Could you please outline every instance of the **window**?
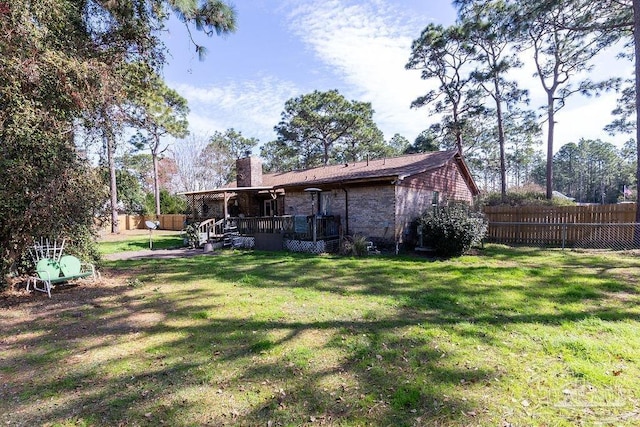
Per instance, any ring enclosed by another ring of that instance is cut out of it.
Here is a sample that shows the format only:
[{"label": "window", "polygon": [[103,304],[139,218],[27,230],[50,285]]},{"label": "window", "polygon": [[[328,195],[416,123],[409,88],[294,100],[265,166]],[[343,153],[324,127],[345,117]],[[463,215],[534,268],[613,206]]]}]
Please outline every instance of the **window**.
[{"label": "window", "polygon": [[439,192],[437,191],[433,191],[432,198],[432,205],[434,208],[439,206]]},{"label": "window", "polygon": [[319,206],[319,214],[322,215],[331,215],[331,192],[322,192],[319,197],[320,201]]},{"label": "window", "polygon": [[275,216],[277,213],[277,200],[269,199],[265,200],[264,201],[263,212],[263,216]]}]

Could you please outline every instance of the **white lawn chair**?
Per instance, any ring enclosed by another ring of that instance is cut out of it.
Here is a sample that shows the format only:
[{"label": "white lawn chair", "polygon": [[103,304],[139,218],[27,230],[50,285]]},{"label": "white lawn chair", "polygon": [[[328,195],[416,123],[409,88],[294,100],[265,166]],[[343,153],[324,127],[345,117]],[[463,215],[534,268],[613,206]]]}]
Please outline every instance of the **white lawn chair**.
[{"label": "white lawn chair", "polygon": [[34,275],[29,277],[27,283],[27,291],[29,291],[32,285],[34,290],[47,293],[51,299],[51,290],[57,284],[62,284],[74,280],[91,276],[95,280],[99,275],[92,263],[84,263],[74,256],[70,255],[65,255],[57,261],[49,258],[43,258],[38,261]]},{"label": "white lawn chair", "polygon": [[66,240],[62,239],[60,243],[55,239],[51,241],[47,238],[40,238],[38,242],[37,240],[29,250],[29,253],[35,265],[42,259],[50,259],[59,262],[62,256]]}]

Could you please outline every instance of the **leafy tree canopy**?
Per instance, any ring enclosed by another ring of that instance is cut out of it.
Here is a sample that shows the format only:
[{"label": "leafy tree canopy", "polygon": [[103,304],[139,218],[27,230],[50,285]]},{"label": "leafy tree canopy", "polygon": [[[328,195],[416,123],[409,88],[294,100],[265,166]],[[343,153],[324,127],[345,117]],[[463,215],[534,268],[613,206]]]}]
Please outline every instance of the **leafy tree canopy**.
[{"label": "leafy tree canopy", "polygon": [[208,144],[201,153],[201,158],[209,174],[214,176],[214,180],[215,186],[222,186],[236,179],[236,174],[235,163],[237,159],[242,158],[251,153],[253,148],[259,143],[259,140],[253,137],[249,138],[243,136],[241,132],[229,127],[224,133],[217,131],[211,136]]},{"label": "leafy tree canopy", "polygon": [[[161,209],[164,214],[184,214],[187,210],[187,202],[184,196],[172,194],[166,189],[162,188],[160,191],[160,199]],[[145,197],[143,213],[148,214],[153,214],[155,210],[155,199],[153,193],[147,193]]]},{"label": "leafy tree canopy", "polygon": [[625,163],[623,158],[624,152],[617,149],[613,144],[599,140],[588,140],[582,139],[577,143],[564,144],[554,156],[554,168],[556,172],[556,178],[553,189],[573,198],[578,202],[597,203],[615,203],[623,198],[624,189],[631,185],[632,181],[627,169],[623,166]]},{"label": "leafy tree canopy", "polygon": [[349,101],[336,90],[331,90],[326,92],[317,91],[291,99],[287,101],[279,124],[274,128],[278,135],[277,140],[266,144],[261,148],[262,157],[267,160],[267,170],[278,170],[303,169],[337,162],[349,162],[363,159],[367,156],[374,157],[384,156],[387,149],[382,133],[373,121],[373,110],[370,103],[355,101]]},{"label": "leafy tree canopy", "polygon": [[397,133],[388,141],[388,144],[392,150],[396,153],[401,154],[405,153],[408,148],[411,144],[407,138]]},{"label": "leafy tree canopy", "polygon": [[421,70],[421,79],[437,81],[437,88],[420,97],[413,101],[412,107],[416,108],[428,106],[431,114],[443,116],[440,129],[444,137],[453,140],[456,148],[462,153],[468,120],[483,110],[480,100],[480,90],[475,83],[469,71],[475,58],[475,51],[470,41],[469,28],[461,25],[456,25],[446,28],[441,25],[429,24],[422,32],[419,38],[413,41],[411,55],[405,67],[408,69]]},{"label": "leafy tree canopy", "polygon": [[406,154],[410,154],[426,152],[437,151],[439,150],[439,144],[437,140],[437,136],[432,129],[425,129],[419,134],[411,145],[405,148],[404,153]]},{"label": "leafy tree canopy", "polygon": [[[235,30],[235,16],[232,8],[222,1],[210,0],[135,0],[123,1],[101,0],[40,0],[27,2],[17,1],[0,3],[0,126],[0,178],[3,183],[0,193],[0,242],[2,249],[2,262],[0,266],[0,285],[10,273],[32,239],[53,233],[78,237],[90,235],[95,215],[99,213],[103,198],[98,178],[76,154],[73,139],[75,125],[82,123],[79,119],[87,119],[84,123],[93,124],[99,112],[113,111],[126,97],[126,64],[143,63],[150,69],[159,70],[164,62],[164,48],[159,39],[160,31],[170,14],[177,13],[185,24],[209,34]],[[192,38],[198,52],[203,53],[201,46]],[[113,114],[101,114],[113,120]],[[76,247],[88,247],[78,241]]]},{"label": "leafy tree canopy", "polygon": [[[144,213],[145,207],[145,195],[138,176],[131,171],[124,169],[116,169],[118,188],[118,192],[119,204],[118,209],[119,213],[132,214],[139,214]],[[107,168],[101,168],[101,179],[105,188],[108,186],[109,178],[109,172]]]},{"label": "leafy tree canopy", "polygon": [[150,150],[153,163],[153,175],[156,215],[161,214],[160,198],[159,169],[159,157],[167,149],[169,145],[162,146],[162,138],[169,135],[178,138],[185,137],[188,133],[187,115],[189,110],[187,106],[187,101],[174,90],[166,86],[164,80],[144,63],[136,63],[127,65],[127,109],[127,119],[138,131],[131,141],[135,148],[140,150],[146,148]]}]

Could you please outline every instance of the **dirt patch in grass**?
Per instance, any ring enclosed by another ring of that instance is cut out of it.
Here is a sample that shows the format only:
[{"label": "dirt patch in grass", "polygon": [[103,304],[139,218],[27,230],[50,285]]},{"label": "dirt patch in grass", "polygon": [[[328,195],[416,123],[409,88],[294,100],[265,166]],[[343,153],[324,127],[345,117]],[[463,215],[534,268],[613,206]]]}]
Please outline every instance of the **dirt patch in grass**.
[{"label": "dirt patch in grass", "polygon": [[0,425],[99,426],[124,425],[275,425],[445,425],[636,425],[640,420],[640,397],[637,386],[640,362],[640,290],[620,279],[616,269],[623,265],[631,276],[640,272],[640,263],[633,259],[499,249],[489,249],[465,258],[433,262],[397,257],[349,258],[261,252],[222,252],[215,256],[107,261],[101,282],[58,287],[51,297],[18,291],[0,301]]},{"label": "dirt patch in grass", "polygon": [[[5,292],[0,295],[0,308],[8,310],[2,314],[12,313],[15,320],[22,323],[47,317],[50,313],[64,311],[76,306],[82,306],[84,302],[91,304],[100,304],[96,301],[107,301],[115,297],[118,292],[126,287],[122,281],[124,275],[109,273],[98,279],[94,280],[82,280],[69,284],[56,286],[52,292],[52,298],[48,298],[45,293],[29,291],[23,286],[19,288]],[[2,323],[10,327],[16,325]]]},{"label": "dirt patch in grass", "polygon": [[[65,294],[73,300],[77,298],[82,298],[82,294],[92,299],[97,295],[111,294],[111,289],[118,286],[118,282],[111,279],[115,276],[109,272],[106,276],[95,279],[80,280],[66,284],[58,285],[52,293],[52,299],[49,299],[45,293],[30,291],[26,291],[26,278],[21,278],[11,285],[10,288],[0,294],[0,308],[14,308],[23,305],[34,309],[45,307],[52,305],[56,307],[56,298],[53,298],[54,294]],[[77,292],[78,288],[82,288],[82,292]]]},{"label": "dirt patch in grass", "polygon": [[[13,333],[0,335],[0,368],[0,376],[5,384],[5,390],[11,395],[12,387],[21,388],[42,373],[30,368],[32,360],[28,357],[13,357],[17,345],[21,353],[28,355],[30,350],[52,341],[70,342],[78,338],[94,334],[100,322],[88,321],[87,314],[99,307],[117,303],[120,294],[125,287],[120,279],[108,277],[93,281],[83,280],[72,284],[56,287],[50,300],[46,294],[38,292],[27,292],[24,288],[7,291],[0,296],[0,321],[4,331]],[[19,377],[13,377],[11,373],[19,373]],[[11,365],[5,365],[7,360],[11,361]]]}]

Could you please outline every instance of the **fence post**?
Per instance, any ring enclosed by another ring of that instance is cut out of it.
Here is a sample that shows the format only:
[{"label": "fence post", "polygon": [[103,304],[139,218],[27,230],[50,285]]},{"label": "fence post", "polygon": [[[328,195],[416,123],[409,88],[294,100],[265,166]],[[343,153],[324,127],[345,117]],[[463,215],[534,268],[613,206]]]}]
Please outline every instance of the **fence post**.
[{"label": "fence post", "polygon": [[562,225],[562,248],[564,251],[566,242],[567,234],[567,225],[568,224],[564,223]]}]

